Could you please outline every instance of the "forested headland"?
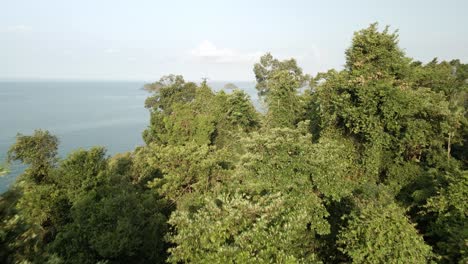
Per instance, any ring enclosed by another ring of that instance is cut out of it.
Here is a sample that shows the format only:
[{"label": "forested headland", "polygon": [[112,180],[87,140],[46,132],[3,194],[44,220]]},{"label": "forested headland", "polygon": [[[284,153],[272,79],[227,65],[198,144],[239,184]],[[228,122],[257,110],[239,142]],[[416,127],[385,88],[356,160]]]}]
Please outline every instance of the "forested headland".
[{"label": "forested headland", "polygon": [[267,53],[253,67],[258,92],[266,111],[257,111],[246,93],[231,84],[226,91],[214,92],[205,81],[199,84],[186,81],[180,75],[167,75],[143,88],[150,92],[145,104],[151,114],[148,127],[143,133],[145,144],[130,152],[109,156],[103,146],[77,150],[62,158],[57,157],[59,139],[47,131],[37,130],[31,135],[19,134],[8,152],[8,161],[26,164],[27,169],[0,199],[0,263],[375,263],[468,263],[468,123],[467,119],[468,87],[468,65],[459,60],[420,62],[414,60],[399,47],[397,33],[388,28],[380,29],[376,23],[357,32],[345,53],[345,67],[311,76],[304,72],[294,59],[280,60]]}]

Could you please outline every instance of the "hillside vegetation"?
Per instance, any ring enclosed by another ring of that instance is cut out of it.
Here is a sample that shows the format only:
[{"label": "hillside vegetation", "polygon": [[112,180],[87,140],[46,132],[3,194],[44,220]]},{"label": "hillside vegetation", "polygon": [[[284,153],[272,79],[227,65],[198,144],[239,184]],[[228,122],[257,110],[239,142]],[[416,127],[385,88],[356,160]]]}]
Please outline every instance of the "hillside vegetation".
[{"label": "hillside vegetation", "polygon": [[151,93],[145,103],[151,114],[149,125],[143,134],[145,145],[128,152],[109,157],[103,147],[76,150],[63,159],[57,157],[58,138],[46,131],[38,130],[31,135],[18,135],[8,154],[9,160],[21,162],[29,166],[0,201],[0,263],[424,263],[466,263],[468,259],[468,153],[467,92],[468,66],[457,60],[422,63],[409,58],[398,45],[398,35],[387,28],[381,31],[375,23],[356,33],[348,49],[344,68],[308,76],[293,59],[279,60],[266,53],[254,66],[258,92],[267,110],[264,114],[256,111],[248,95],[234,86],[227,92],[214,92],[205,81],[200,84],[185,81],[180,75],[170,75],[144,87]]}]

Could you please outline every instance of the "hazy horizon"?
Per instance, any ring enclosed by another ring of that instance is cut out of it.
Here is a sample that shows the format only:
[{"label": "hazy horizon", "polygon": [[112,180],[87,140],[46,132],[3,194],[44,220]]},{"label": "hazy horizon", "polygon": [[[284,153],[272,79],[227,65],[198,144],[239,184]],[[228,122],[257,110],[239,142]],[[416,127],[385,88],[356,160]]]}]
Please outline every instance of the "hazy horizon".
[{"label": "hazy horizon", "polygon": [[[82,78],[84,79],[74,78],[0,78],[0,82],[62,82],[60,81],[67,82],[140,82],[144,83],[157,81],[163,76],[158,76],[153,79],[144,80],[140,79],[90,79]],[[208,79],[207,82],[210,83],[255,83],[255,80],[212,80]],[[197,83],[201,83],[203,78],[201,78],[198,80],[185,79],[185,81],[195,82]]]},{"label": "hazy horizon", "polygon": [[253,65],[263,53],[270,52],[279,59],[294,57],[306,73],[313,74],[334,68],[341,69],[345,61],[344,51],[349,45],[354,32],[366,27],[371,23],[378,22],[381,28],[390,24],[390,30],[399,30],[400,47],[416,60],[427,62],[438,56],[439,60],[460,59],[468,62],[468,16],[464,13],[468,8],[468,1],[405,1],[377,2],[368,0],[315,2],[302,0],[288,1],[287,5],[282,1],[240,1],[232,2],[205,0],[168,2],[164,1],[57,1],[49,0],[41,1],[19,0],[4,2],[0,13],[0,79],[131,80],[153,81],[166,74],[181,74],[188,80],[199,80],[206,77],[212,80],[254,81]]}]

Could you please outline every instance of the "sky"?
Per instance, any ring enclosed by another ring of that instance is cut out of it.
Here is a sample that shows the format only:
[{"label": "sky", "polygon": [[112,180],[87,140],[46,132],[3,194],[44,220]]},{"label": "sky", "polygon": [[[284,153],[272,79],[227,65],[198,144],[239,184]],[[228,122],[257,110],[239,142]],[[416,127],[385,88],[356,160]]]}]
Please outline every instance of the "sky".
[{"label": "sky", "polygon": [[295,58],[306,73],[313,74],[333,68],[342,68],[345,62],[344,51],[350,44],[354,32],[367,27],[370,23],[378,22],[382,29],[386,24],[399,32],[400,46],[409,57],[425,62],[437,57],[441,60],[459,59],[468,64],[468,1],[398,0],[387,1],[367,0],[340,1],[258,0],[213,1],[205,0],[180,1],[176,0],[154,1],[84,0],[0,0],[0,79],[138,80],[143,81],[154,81],[167,74],[181,74],[188,80],[196,81],[205,78],[214,81],[254,81],[253,65],[263,53],[270,52],[279,59]]}]

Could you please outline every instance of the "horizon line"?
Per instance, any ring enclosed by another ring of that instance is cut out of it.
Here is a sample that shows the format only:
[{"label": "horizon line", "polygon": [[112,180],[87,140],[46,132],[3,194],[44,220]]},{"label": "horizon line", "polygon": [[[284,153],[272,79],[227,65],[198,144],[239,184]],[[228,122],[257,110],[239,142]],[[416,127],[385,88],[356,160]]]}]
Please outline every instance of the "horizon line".
[{"label": "horizon line", "polygon": [[[22,81],[26,82],[37,81],[84,81],[82,82],[91,81],[103,82],[106,81],[111,81],[134,82],[141,82],[148,83],[157,81],[157,79],[151,81],[142,79],[111,79],[105,78],[101,79],[87,78],[52,78],[44,77],[46,78],[36,77],[28,77],[14,78],[10,78],[0,77],[0,82],[9,81]],[[212,80],[208,79],[208,83],[217,82],[257,82],[253,79],[254,80],[224,80],[220,79],[218,80],[214,79]],[[203,82],[202,78],[199,79],[201,80],[185,80],[188,82]]]}]

